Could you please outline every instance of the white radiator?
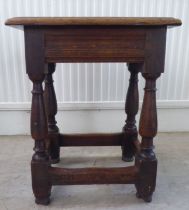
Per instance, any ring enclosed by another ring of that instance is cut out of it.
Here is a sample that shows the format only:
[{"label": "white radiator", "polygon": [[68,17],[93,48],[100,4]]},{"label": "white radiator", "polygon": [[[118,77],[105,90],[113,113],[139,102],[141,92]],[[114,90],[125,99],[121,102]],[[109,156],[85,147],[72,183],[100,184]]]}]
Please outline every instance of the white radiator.
[{"label": "white radiator", "polygon": [[[25,110],[30,108],[31,90],[31,84],[25,72],[24,39],[23,31],[5,26],[4,23],[7,18],[18,16],[127,16],[140,17],[147,16],[161,17],[159,16],[180,18],[184,22],[182,26],[167,30],[167,43],[165,67],[165,73],[158,81],[157,87],[158,87],[157,97],[158,101],[158,107],[167,108],[189,108],[189,11],[189,0],[92,0],[5,0],[0,0],[0,110]],[[119,109],[124,107],[124,102],[129,76],[125,63],[108,63],[104,64],[98,63],[96,64],[86,63],[84,64],[57,64],[57,69],[54,76],[56,93],[60,109],[75,109],[75,107],[85,109]],[[140,90],[140,99],[142,99],[144,82],[140,76],[139,88]]]}]

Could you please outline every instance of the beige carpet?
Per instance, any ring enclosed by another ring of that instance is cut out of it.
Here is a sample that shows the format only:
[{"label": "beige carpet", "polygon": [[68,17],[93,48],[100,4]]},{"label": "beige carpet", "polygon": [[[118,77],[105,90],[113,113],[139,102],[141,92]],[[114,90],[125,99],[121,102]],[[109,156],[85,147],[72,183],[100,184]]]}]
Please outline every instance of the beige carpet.
[{"label": "beige carpet", "polygon": [[[189,133],[165,134],[159,134],[155,140],[156,152],[159,161],[158,168],[157,188],[153,196],[152,203],[145,203],[141,200],[135,197],[135,189],[133,185],[102,185],[80,186],[59,186],[53,187],[51,199],[51,204],[48,206],[40,206],[35,204],[31,188],[30,169],[30,162],[32,154],[33,142],[31,138],[27,136],[0,136],[0,210],[10,210],[57,209],[70,209],[74,210],[83,209],[88,210],[92,209],[125,210],[143,209],[148,210],[179,210],[189,210]],[[125,166],[129,164],[121,161],[121,152],[119,147],[81,147],[79,148],[61,148],[61,155],[62,159],[59,165],[67,167],[104,166]]]}]

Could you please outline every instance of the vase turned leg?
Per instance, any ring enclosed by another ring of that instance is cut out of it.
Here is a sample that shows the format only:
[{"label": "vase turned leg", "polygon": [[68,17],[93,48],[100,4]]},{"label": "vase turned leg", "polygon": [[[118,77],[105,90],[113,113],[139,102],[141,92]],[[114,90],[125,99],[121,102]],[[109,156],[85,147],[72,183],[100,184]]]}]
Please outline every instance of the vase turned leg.
[{"label": "vase turned leg", "polygon": [[49,153],[51,162],[52,163],[54,164],[59,162],[60,158],[60,152],[59,141],[58,137],[59,129],[56,124],[55,116],[57,113],[57,103],[56,96],[53,84],[53,80],[52,75],[54,73],[55,69],[55,65],[54,63],[50,63],[49,65],[48,63],[48,71],[46,75],[45,76],[45,88],[44,95],[45,105],[48,122],[48,142],[47,149]]},{"label": "vase turned leg", "polygon": [[137,182],[136,181],[137,196],[147,202],[151,202],[152,198],[152,195],[155,189],[156,182],[157,164],[157,160],[155,154],[153,150],[153,138],[156,136],[157,132],[157,122],[156,99],[156,80],[159,76],[161,74],[154,74],[156,75],[145,73],[143,73],[143,77],[145,78],[145,82],[146,82],[144,90],[145,91],[144,96],[140,119],[139,128],[139,132],[142,138],[141,147],[140,153],[136,155],[135,164],[139,171],[139,178]]},{"label": "vase turned leg", "polygon": [[135,154],[139,148],[138,134],[137,130],[135,117],[138,111],[139,103],[138,83],[138,73],[140,69],[141,64],[130,64],[129,63],[128,68],[130,72],[130,78],[129,85],[126,98],[125,107],[125,111],[127,115],[127,118],[125,122],[125,126],[123,127],[123,131],[124,135],[122,143],[122,160],[126,161],[127,162],[133,161],[133,158]]},{"label": "vase turned leg", "polygon": [[32,158],[31,164],[32,182],[33,193],[34,193],[36,200],[35,200],[37,204],[41,204],[46,205],[50,202],[50,198],[51,184],[48,175],[48,169],[50,165],[49,157],[46,151],[45,142],[45,141],[47,134],[47,123],[43,98],[42,80],[33,80],[31,79],[33,83],[32,98],[31,120],[31,133],[32,137],[35,141],[35,145],[34,150],[35,152]]}]

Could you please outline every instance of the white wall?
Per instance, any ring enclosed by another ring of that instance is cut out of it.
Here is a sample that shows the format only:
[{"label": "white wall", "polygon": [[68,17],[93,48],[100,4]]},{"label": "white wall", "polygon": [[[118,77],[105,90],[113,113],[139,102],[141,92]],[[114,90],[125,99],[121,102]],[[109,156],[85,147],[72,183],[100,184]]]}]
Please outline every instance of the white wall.
[{"label": "white wall", "polygon": [[[28,115],[25,111],[30,109],[31,89],[31,85],[25,73],[24,46],[23,31],[4,26],[4,23],[7,18],[17,16],[139,16],[165,16],[180,18],[184,24],[180,27],[172,28],[168,30],[165,69],[165,73],[158,81],[158,88],[157,97],[160,116],[159,131],[189,131],[189,117],[186,116],[189,111],[189,43],[188,35],[189,33],[189,0],[83,0],[0,0],[0,124],[0,134],[14,134],[29,133],[28,120]],[[82,109],[81,114],[88,115],[94,112],[88,110],[101,110],[99,117],[99,131],[109,129],[118,130],[119,126],[123,124],[124,115],[124,102],[125,94],[128,83],[128,73],[125,64],[58,64],[56,73],[54,77],[55,81],[55,87],[59,104],[59,109],[64,110],[69,108],[71,110]],[[63,113],[65,122],[60,123],[60,127],[66,123],[67,120],[72,119],[76,122],[82,120],[79,116],[74,119],[74,112],[68,111],[63,111],[59,113],[58,120]],[[117,126],[110,122],[103,124],[107,109],[109,109],[109,116],[113,115],[115,120],[117,122]],[[92,125],[91,118],[82,118],[84,124],[87,123],[84,130],[89,131],[96,129]],[[141,77],[139,85],[140,91],[140,99],[142,99],[144,82]],[[178,118],[181,113],[182,120]],[[67,130],[65,125],[65,130],[73,131],[68,128]],[[71,116],[67,118],[67,113]],[[79,129],[79,125],[74,124]],[[113,112],[120,114],[114,115]],[[13,127],[8,129],[11,124]],[[19,126],[14,126],[15,124],[19,124]]]}]

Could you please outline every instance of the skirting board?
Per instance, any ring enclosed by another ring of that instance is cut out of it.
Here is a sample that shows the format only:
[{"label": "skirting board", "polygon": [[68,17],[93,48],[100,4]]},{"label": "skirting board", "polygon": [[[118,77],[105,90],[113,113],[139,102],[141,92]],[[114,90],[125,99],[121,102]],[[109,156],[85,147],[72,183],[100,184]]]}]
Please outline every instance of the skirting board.
[{"label": "skirting board", "polygon": [[[62,103],[58,104],[59,110],[56,119],[61,132],[68,133],[75,132],[79,133],[96,132],[120,132],[125,122],[124,103],[122,102],[106,103]],[[189,101],[158,101],[157,105],[158,109],[158,132],[182,132],[189,131]],[[24,103],[20,104],[18,103],[0,103],[0,135],[26,135],[30,134],[30,103]],[[137,116],[137,126],[139,120],[140,110]],[[141,102],[140,105],[141,108]]]}]

